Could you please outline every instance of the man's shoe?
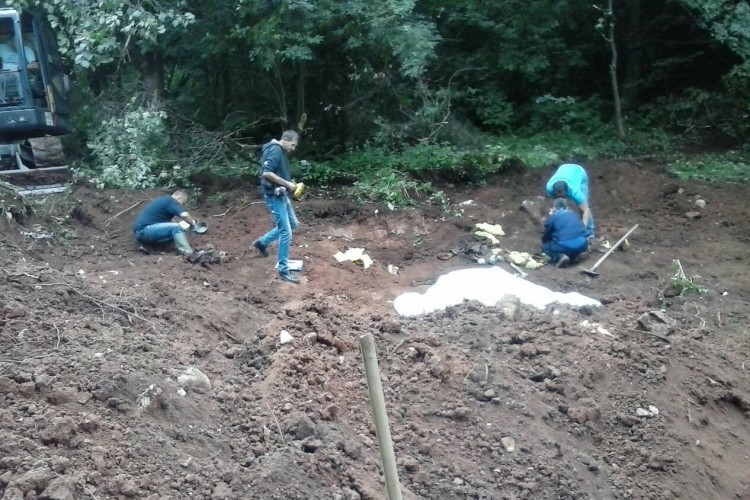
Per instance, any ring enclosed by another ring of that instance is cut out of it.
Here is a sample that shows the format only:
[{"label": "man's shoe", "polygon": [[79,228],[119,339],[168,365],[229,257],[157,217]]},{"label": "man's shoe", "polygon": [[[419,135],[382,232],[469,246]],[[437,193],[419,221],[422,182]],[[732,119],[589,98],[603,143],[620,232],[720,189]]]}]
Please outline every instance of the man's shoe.
[{"label": "man's shoe", "polygon": [[567,267],[570,263],[571,259],[566,255],[564,254],[562,255],[561,255],[556,265],[557,268],[562,268]]},{"label": "man's shoe", "polygon": [[268,252],[266,246],[261,243],[260,240],[256,240],[252,243],[252,247],[253,247],[259,252],[262,257],[268,257]]},{"label": "man's shoe", "polygon": [[299,284],[300,282],[299,278],[298,278],[291,273],[291,272],[288,271],[283,273],[280,272],[279,275],[280,279],[283,281],[289,282],[295,284]]}]

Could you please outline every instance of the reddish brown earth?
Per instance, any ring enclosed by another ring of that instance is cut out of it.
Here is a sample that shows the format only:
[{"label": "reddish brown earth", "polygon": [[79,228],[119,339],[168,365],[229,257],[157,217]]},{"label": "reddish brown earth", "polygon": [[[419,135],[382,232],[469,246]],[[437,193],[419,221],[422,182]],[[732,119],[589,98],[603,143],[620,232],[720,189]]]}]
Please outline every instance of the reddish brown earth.
[{"label": "reddish brown earth", "polygon": [[[574,269],[529,271],[529,280],[563,291],[580,291],[605,303],[599,309],[555,307],[560,313],[522,308],[516,315],[470,303],[414,320],[397,317],[391,302],[399,293],[425,290],[441,273],[477,265],[461,255],[443,261],[436,257],[466,241],[475,222],[501,223],[506,232],[504,249],[537,252],[539,230],[517,207],[525,197],[539,194],[549,171],[512,172],[477,189],[449,191],[453,205],[447,213],[436,207],[393,212],[339,200],[306,199],[297,205],[303,228],[295,235],[293,257],[306,261],[301,286],[276,280],[273,262],[246,251],[249,242],[269,228],[269,219],[252,186],[226,199],[200,202],[193,211],[210,224],[210,232],[194,242],[231,252],[231,262],[202,268],[173,255],[144,255],[131,244],[129,226],[139,208],[119,213],[155,193],[98,192],[83,188],[39,206],[24,225],[0,221],[0,499],[184,499],[383,499],[386,494],[358,344],[361,334],[375,334],[404,498],[439,499],[576,499],[750,499],[750,352],[747,329],[749,291],[747,202],[750,187],[685,183],[628,163],[604,163],[591,166],[592,206],[602,234],[612,242],[637,222],[629,252],[616,252],[602,265],[600,278],[587,278]],[[670,285],[674,258],[708,292],[674,297]],[[376,264],[369,270],[331,258],[349,247],[364,247]],[[177,381],[188,366],[207,375],[211,387]],[[638,323],[641,314],[661,310],[674,324]],[[613,338],[580,328],[582,320],[602,325]],[[21,232],[55,232],[51,239],[34,239]],[[280,345],[281,329],[296,337],[292,344]],[[658,407],[658,416],[638,416],[651,405]],[[513,438],[516,449],[507,451],[500,439]],[[388,264],[400,267],[399,276],[387,273]],[[696,196],[707,201],[705,208],[695,207]]]}]

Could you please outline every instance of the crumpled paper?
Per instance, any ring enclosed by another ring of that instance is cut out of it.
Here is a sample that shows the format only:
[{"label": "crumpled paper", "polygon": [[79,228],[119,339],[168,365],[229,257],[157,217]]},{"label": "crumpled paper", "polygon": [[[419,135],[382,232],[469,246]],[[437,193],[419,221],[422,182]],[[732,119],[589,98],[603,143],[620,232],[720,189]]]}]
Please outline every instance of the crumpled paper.
[{"label": "crumpled paper", "polygon": [[475,225],[476,231],[473,233],[477,236],[485,238],[489,240],[492,245],[499,245],[500,243],[497,237],[506,235],[499,224],[480,223],[476,223]]},{"label": "crumpled paper", "polygon": [[477,231],[473,234],[480,237],[483,237],[489,240],[492,245],[499,245],[500,241],[492,234],[488,232],[484,231]]},{"label": "crumpled paper", "polygon": [[361,262],[362,266],[367,269],[373,265],[374,261],[364,252],[364,248],[349,248],[345,253],[338,252],[333,256],[338,262],[351,261],[356,263]]},{"label": "crumpled paper", "polygon": [[500,224],[496,224],[482,223],[476,223],[475,226],[477,230],[489,233],[495,236],[504,236],[505,234]]},{"label": "crumpled paper", "polygon": [[544,264],[535,260],[529,253],[525,252],[511,251],[508,255],[508,260],[517,265],[522,266],[528,269],[536,269],[541,268]]}]

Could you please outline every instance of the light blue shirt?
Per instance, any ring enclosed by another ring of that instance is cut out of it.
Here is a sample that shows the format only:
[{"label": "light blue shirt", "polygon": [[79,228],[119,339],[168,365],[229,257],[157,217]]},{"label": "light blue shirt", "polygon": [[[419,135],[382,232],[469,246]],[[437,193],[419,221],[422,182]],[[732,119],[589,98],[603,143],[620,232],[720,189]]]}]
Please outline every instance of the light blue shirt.
[{"label": "light blue shirt", "polygon": [[553,197],[554,193],[553,187],[556,182],[561,181],[565,182],[568,187],[568,193],[567,197],[579,205],[584,203],[588,203],[588,177],[584,168],[576,164],[563,164],[557,170],[547,183],[546,190],[548,196]]}]

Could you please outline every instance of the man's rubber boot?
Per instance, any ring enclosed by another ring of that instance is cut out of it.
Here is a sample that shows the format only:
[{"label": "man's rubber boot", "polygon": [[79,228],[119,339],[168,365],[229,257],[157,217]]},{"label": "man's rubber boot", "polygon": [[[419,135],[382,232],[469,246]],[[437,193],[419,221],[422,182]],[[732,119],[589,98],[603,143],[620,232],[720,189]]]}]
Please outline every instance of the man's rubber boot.
[{"label": "man's rubber boot", "polygon": [[188,241],[186,234],[183,232],[179,232],[173,236],[173,240],[177,249],[179,253],[185,256],[189,256],[193,254],[193,250],[191,246]]}]

